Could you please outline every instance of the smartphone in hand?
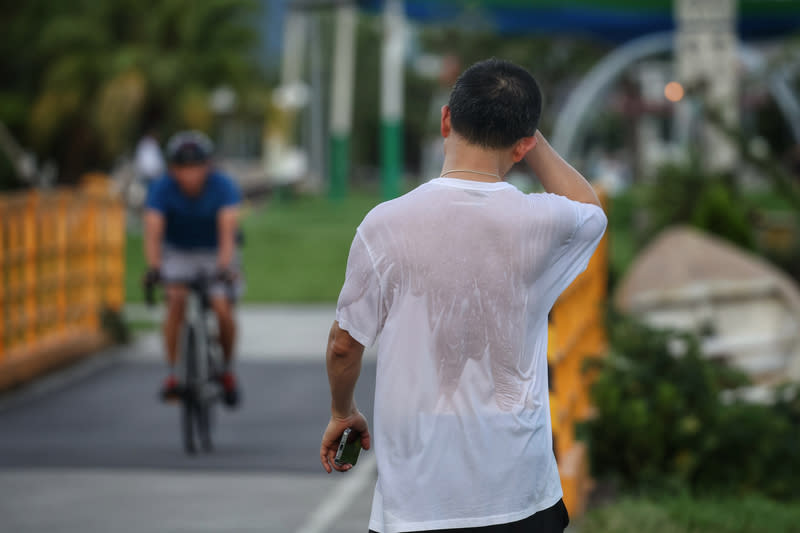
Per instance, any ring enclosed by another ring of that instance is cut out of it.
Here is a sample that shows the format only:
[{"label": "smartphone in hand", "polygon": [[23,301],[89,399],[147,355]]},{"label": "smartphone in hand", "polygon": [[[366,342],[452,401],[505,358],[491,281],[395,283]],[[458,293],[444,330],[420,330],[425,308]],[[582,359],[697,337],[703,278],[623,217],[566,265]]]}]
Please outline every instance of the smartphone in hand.
[{"label": "smartphone in hand", "polygon": [[338,466],[343,466],[349,464],[354,466],[357,462],[361,449],[361,438],[360,434],[350,428],[346,428],[343,433],[333,462]]}]

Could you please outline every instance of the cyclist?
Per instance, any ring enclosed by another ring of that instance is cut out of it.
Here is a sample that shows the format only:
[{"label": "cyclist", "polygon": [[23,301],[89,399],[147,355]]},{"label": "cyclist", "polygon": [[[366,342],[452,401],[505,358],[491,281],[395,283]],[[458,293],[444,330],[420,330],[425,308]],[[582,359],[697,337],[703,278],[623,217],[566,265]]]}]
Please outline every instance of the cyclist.
[{"label": "cyclist", "polygon": [[178,386],[175,369],[178,357],[178,345],[189,289],[181,283],[198,275],[207,276],[213,280],[209,288],[210,305],[218,320],[220,341],[226,366],[220,378],[226,406],[238,405],[239,394],[232,366],[236,329],[230,286],[240,283],[240,272],[237,251],[238,218],[241,194],[237,184],[229,177],[215,169],[212,164],[213,144],[205,134],[195,131],[175,133],[166,146],[167,173],[151,184],[146,201],[144,219],[144,250],[148,268],[144,284],[164,283],[167,302],[167,316],[163,327],[169,372],[161,391],[162,399],[175,398]]}]

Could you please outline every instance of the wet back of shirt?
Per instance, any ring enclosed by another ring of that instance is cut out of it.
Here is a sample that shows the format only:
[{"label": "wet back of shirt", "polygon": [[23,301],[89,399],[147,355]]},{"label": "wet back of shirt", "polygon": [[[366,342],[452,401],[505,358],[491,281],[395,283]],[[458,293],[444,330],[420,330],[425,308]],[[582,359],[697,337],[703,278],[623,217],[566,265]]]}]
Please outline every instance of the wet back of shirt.
[{"label": "wet back of shirt", "polygon": [[337,308],[338,325],[367,347],[380,337],[373,432],[379,477],[375,492],[370,529],[384,532],[485,526],[516,521],[555,504],[562,494],[552,448],[547,379],[547,314],[558,296],[586,266],[605,229],[607,219],[600,208],[550,194],[525,195],[507,183],[485,183],[439,177],[404,196],[376,207],[359,227],[350,252],[346,277]]}]

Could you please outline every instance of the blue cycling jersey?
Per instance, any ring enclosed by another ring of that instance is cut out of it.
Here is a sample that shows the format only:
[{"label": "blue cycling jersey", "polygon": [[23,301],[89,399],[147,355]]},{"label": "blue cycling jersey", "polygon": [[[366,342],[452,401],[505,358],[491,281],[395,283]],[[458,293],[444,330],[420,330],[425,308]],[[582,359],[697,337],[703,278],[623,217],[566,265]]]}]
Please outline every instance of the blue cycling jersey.
[{"label": "blue cycling jersey", "polygon": [[241,204],[241,192],[234,180],[219,171],[212,171],[208,177],[203,190],[199,196],[191,197],[183,193],[175,179],[167,174],[153,182],[149,188],[145,207],[161,212],[165,218],[165,242],[173,247],[185,250],[215,250],[218,245],[218,225],[217,220],[218,212],[223,208]]}]

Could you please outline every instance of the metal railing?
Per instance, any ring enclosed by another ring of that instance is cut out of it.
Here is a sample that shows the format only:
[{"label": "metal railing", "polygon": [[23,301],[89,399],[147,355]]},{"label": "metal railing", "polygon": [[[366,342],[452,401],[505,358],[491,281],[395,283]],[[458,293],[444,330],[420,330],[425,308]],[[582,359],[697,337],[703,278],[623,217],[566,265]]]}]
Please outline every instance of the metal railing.
[{"label": "metal railing", "polygon": [[584,510],[586,497],[591,486],[587,448],[585,444],[575,438],[575,426],[593,414],[590,395],[593,373],[584,371],[585,360],[604,355],[607,350],[605,331],[605,309],[607,297],[608,267],[608,234],[606,234],[594,254],[586,270],[562,294],[550,313],[548,359],[550,370],[550,403],[554,440],[554,450],[558,461],[564,494],[564,500],[571,514],[577,516]]},{"label": "metal railing", "polygon": [[85,187],[47,191],[30,191],[0,195],[0,388],[14,378],[12,366],[36,359],[44,352],[62,349],[67,350],[70,345],[97,342],[103,337],[100,313],[104,309],[120,310],[124,302],[124,206],[104,191],[103,183],[96,178],[87,181]]}]

